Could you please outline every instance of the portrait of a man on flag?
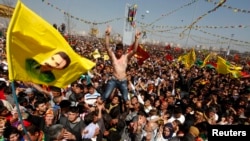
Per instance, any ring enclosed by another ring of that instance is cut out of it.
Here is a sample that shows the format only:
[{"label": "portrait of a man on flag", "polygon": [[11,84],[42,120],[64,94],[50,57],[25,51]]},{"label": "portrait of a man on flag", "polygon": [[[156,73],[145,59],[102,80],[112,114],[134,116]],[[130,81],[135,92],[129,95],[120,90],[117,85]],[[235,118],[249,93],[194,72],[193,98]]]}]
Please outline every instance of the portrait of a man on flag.
[{"label": "portrait of a man on flag", "polygon": [[53,73],[52,74],[52,70],[62,70],[68,67],[69,66],[71,61],[70,58],[65,52],[61,51],[62,52],[58,52],[52,56],[48,57],[44,62],[40,63],[39,63],[35,60],[31,58],[26,59],[25,63],[25,67],[27,71],[27,72],[30,76],[35,78],[41,81],[46,82],[51,82],[55,80],[55,77]]}]

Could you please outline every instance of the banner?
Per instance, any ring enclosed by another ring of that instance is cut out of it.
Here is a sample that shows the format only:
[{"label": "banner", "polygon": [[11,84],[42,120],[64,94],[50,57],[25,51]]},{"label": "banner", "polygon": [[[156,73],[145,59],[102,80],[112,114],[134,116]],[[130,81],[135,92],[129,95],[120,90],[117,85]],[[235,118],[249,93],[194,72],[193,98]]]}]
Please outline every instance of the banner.
[{"label": "banner", "polygon": [[[134,38],[133,34],[135,31],[135,29],[132,23],[134,23],[134,21],[136,18],[135,12],[133,16],[134,17],[129,17],[131,10],[131,5],[127,4],[126,3],[125,12],[125,18],[126,16],[124,23],[125,21],[124,25],[123,34],[123,41],[122,41],[124,45],[130,46],[131,45],[133,41],[133,36]],[[137,4],[136,7],[137,9]]]},{"label": "banner", "polygon": [[[139,44],[136,52],[135,56],[137,59],[137,61],[138,65],[142,65],[144,61],[148,59],[150,57],[149,53],[144,50],[141,44]],[[128,52],[132,51],[134,47],[134,44],[133,44],[128,48]]]},{"label": "banner", "polygon": [[230,74],[233,78],[237,78],[242,77],[242,71],[241,73],[242,67],[238,67],[234,65],[230,64],[231,63],[221,57],[218,56],[217,61],[217,67],[216,69],[218,73],[223,74]]},{"label": "banner", "polygon": [[178,57],[178,62],[180,62],[180,61],[184,64],[187,69],[189,69],[195,64],[196,58],[195,50],[193,48],[191,51],[184,55]]},{"label": "banner", "polygon": [[27,81],[34,82],[34,83],[60,87],[64,87],[68,85],[80,77],[84,73],[91,69],[95,66],[95,63],[77,54],[70,46],[61,34],[50,24],[40,17],[35,13],[18,0],[15,8],[14,13],[7,31],[7,56],[9,72],[9,78],[12,82],[14,80]]}]

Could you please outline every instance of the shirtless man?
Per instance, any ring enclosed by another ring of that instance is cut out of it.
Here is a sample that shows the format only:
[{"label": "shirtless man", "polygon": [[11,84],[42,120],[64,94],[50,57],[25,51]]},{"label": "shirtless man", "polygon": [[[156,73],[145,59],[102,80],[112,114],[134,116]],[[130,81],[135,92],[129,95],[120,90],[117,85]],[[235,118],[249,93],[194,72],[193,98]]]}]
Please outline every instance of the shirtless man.
[{"label": "shirtless man", "polygon": [[107,83],[106,89],[105,90],[102,96],[102,101],[106,101],[109,97],[113,90],[116,88],[120,91],[123,97],[123,99],[126,103],[128,100],[128,92],[127,79],[126,70],[128,63],[128,62],[131,58],[136,52],[138,47],[138,41],[141,35],[141,33],[137,31],[136,32],[135,36],[135,40],[133,44],[134,46],[133,50],[129,52],[124,53],[124,51],[123,44],[121,43],[116,44],[116,48],[114,53],[110,47],[110,44],[109,44],[111,28],[112,27],[108,26],[105,33],[105,38],[106,44],[105,46],[109,57],[110,57],[112,64],[114,70],[113,71],[112,77]]}]

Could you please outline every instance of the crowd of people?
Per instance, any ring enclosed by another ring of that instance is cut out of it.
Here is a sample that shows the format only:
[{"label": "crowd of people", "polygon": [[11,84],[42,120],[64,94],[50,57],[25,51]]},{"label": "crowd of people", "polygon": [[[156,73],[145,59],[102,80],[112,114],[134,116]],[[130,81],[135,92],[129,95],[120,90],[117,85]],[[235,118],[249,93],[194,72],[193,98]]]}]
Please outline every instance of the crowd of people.
[{"label": "crowd of people", "polygon": [[[64,88],[60,88],[53,86],[47,86],[29,82],[17,81],[13,82],[14,90],[8,79],[8,67],[4,44],[4,40],[1,41],[0,94],[0,129],[1,140],[12,141],[20,141],[24,140],[39,141],[134,141],[207,141],[207,128],[211,125],[250,125],[250,76],[234,78],[229,74],[218,74],[215,68],[207,67],[201,67],[195,63],[189,70],[180,62],[175,60],[184,53],[170,48],[160,47],[153,45],[145,45],[150,56],[143,64],[138,64],[137,60],[134,56],[141,37],[140,31],[135,33],[134,51],[128,53],[122,45],[115,42],[109,43],[109,37],[111,33],[111,26],[106,29],[104,40],[95,38],[91,39],[87,38],[82,39],[80,38],[71,46],[78,54],[88,58],[96,62],[96,66],[87,73],[82,75],[68,86]],[[91,52],[97,49],[102,54],[107,53],[110,59],[94,58]],[[245,58],[238,62],[246,73],[250,73],[250,67]],[[203,60],[206,55],[197,52],[197,58]],[[166,59],[166,54],[171,54],[174,58],[171,60]]]}]

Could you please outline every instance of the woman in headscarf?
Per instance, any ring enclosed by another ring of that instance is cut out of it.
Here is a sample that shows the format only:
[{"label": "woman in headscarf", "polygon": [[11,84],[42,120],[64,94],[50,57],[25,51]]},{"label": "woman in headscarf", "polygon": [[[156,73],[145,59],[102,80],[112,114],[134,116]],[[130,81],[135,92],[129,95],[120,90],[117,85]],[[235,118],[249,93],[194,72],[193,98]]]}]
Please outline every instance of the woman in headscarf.
[{"label": "woman in headscarf", "polygon": [[169,141],[169,138],[170,140],[173,136],[174,131],[172,123],[168,122],[170,123],[166,123],[163,127],[160,127],[160,129],[158,133],[157,139],[155,140],[160,141]]}]

